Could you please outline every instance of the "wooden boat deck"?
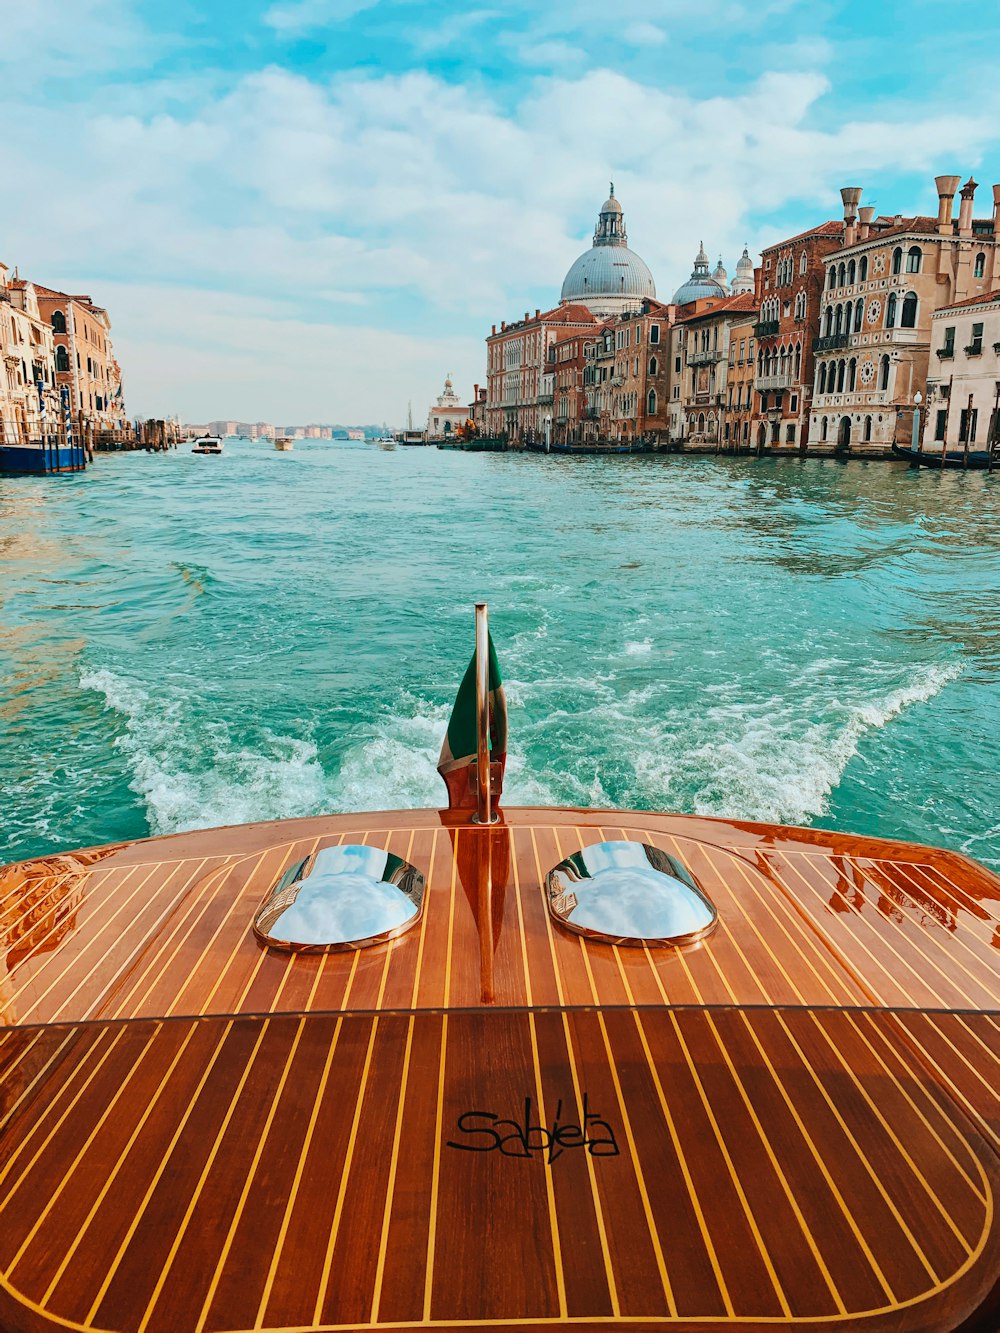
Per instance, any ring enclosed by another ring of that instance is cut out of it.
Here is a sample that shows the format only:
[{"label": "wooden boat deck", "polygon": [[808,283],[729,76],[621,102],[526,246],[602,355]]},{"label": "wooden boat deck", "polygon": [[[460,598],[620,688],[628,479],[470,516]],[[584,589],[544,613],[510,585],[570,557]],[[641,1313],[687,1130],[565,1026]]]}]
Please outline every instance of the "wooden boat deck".
[{"label": "wooden boat deck", "polygon": [[[1000,1239],[994,1199],[1000,1191],[1000,879],[955,853],[815,831],[610,811],[507,810],[502,828],[457,827],[436,811],[326,817],[194,833],[22,864],[0,875],[0,1328],[146,1331],[453,1328],[795,1328],[996,1329]],[[584,845],[621,836],[650,842],[682,860],[716,904],[721,925],[703,945],[684,951],[619,948],[564,931],[548,917],[541,887],[546,870]],[[420,926],[385,945],[346,953],[290,954],[264,949],[250,928],[255,910],[286,867],[322,846],[365,841],[406,857],[428,877]],[[480,872],[490,858],[493,895],[484,897]]]}]

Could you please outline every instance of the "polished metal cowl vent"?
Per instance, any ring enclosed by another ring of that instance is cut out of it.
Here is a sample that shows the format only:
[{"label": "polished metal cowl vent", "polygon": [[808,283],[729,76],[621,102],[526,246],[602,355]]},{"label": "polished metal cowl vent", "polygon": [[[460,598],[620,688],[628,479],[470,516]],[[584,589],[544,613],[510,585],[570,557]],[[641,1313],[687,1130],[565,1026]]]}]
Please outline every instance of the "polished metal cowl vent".
[{"label": "polished metal cowl vent", "polygon": [[719,919],[715,907],[679,860],[648,844],[623,840],[598,843],[566,858],[546,876],[546,895],[549,912],[563,926],[581,935],[615,944],[637,946],[682,946],[697,943],[713,931]]},{"label": "polished metal cowl vent", "polygon": [[400,935],[417,924],[422,913],[425,883],[423,875],[407,861],[378,847],[361,845],[327,847],[289,869],[271,890],[252,921],[255,934],[268,947],[296,951],[346,950],[381,943]]}]

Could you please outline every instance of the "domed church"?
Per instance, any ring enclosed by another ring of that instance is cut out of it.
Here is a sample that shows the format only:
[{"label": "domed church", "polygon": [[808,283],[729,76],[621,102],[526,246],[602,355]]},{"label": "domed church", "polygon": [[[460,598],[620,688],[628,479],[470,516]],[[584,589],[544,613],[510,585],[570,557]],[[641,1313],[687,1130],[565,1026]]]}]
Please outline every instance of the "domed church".
[{"label": "domed church", "polygon": [[731,286],[728,281],[728,275],[720,257],[714,273],[709,273],[709,260],[702,241],[691,275],[677,290],[673,297],[673,304],[682,305],[706,298],[714,299],[754,292],[753,264],[746,246],[736,268],[736,273]]},{"label": "domed church", "polygon": [[566,276],[561,291],[561,305],[584,304],[597,318],[605,318],[638,308],[644,298],[656,298],[655,285],[651,272],[643,260],[628,248],[623,209],[615,197],[613,182],[608,199],[601,208],[591,247],[574,262]]}]

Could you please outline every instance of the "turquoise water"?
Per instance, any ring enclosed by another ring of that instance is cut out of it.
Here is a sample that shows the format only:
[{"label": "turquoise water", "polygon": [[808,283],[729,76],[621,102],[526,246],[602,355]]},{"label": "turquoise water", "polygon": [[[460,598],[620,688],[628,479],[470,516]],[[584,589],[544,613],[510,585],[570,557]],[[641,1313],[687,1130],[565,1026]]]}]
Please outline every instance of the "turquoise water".
[{"label": "turquoise water", "polygon": [[314,812],[440,804],[445,792],[434,767],[450,704],[473,645],[472,602],[487,598],[510,705],[511,741],[507,801],[659,808],[819,825],[940,843],[1000,866],[1000,546],[1000,476],[935,474],[887,464],[664,458],[570,459],[300,443],[290,455],[240,440],[218,458],[178,454],[105,456],[85,476],[0,480],[0,859],[187,828]]}]

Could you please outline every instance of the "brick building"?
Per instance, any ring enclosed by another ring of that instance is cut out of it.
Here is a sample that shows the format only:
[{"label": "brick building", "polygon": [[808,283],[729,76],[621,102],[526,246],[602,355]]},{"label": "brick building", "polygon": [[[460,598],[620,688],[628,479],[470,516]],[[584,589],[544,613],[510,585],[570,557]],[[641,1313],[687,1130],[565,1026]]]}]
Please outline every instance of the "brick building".
[{"label": "brick building", "polygon": [[822,323],[815,342],[817,354],[809,439],[811,448],[886,455],[894,442],[908,447],[921,433],[921,405],[927,389],[934,312],[1000,288],[1000,186],[994,186],[992,217],[974,218],[975,182],[970,179],[962,189],[958,220],[952,214],[960,177],[937,176],[938,216],[873,217],[873,208],[856,209],[861,190],[842,190],[845,206],[843,248],[825,257],[826,275]]},{"label": "brick building", "polygon": [[825,275],[824,258],[842,246],[843,224],[831,220],[763,250],[760,281],[760,314],[756,326],[755,405],[750,429],[756,447],[776,450],[803,450],[809,435],[810,403],[813,380],[814,339],[818,333]]},{"label": "brick building", "polygon": [[545,312],[538,310],[517,323],[494,326],[487,340],[487,396],[485,414],[487,433],[494,436],[505,434],[511,442],[520,443],[544,439],[547,431],[551,434],[553,419],[553,373],[549,354],[552,347],[575,332],[596,331],[599,322],[585,305],[570,303]]}]

